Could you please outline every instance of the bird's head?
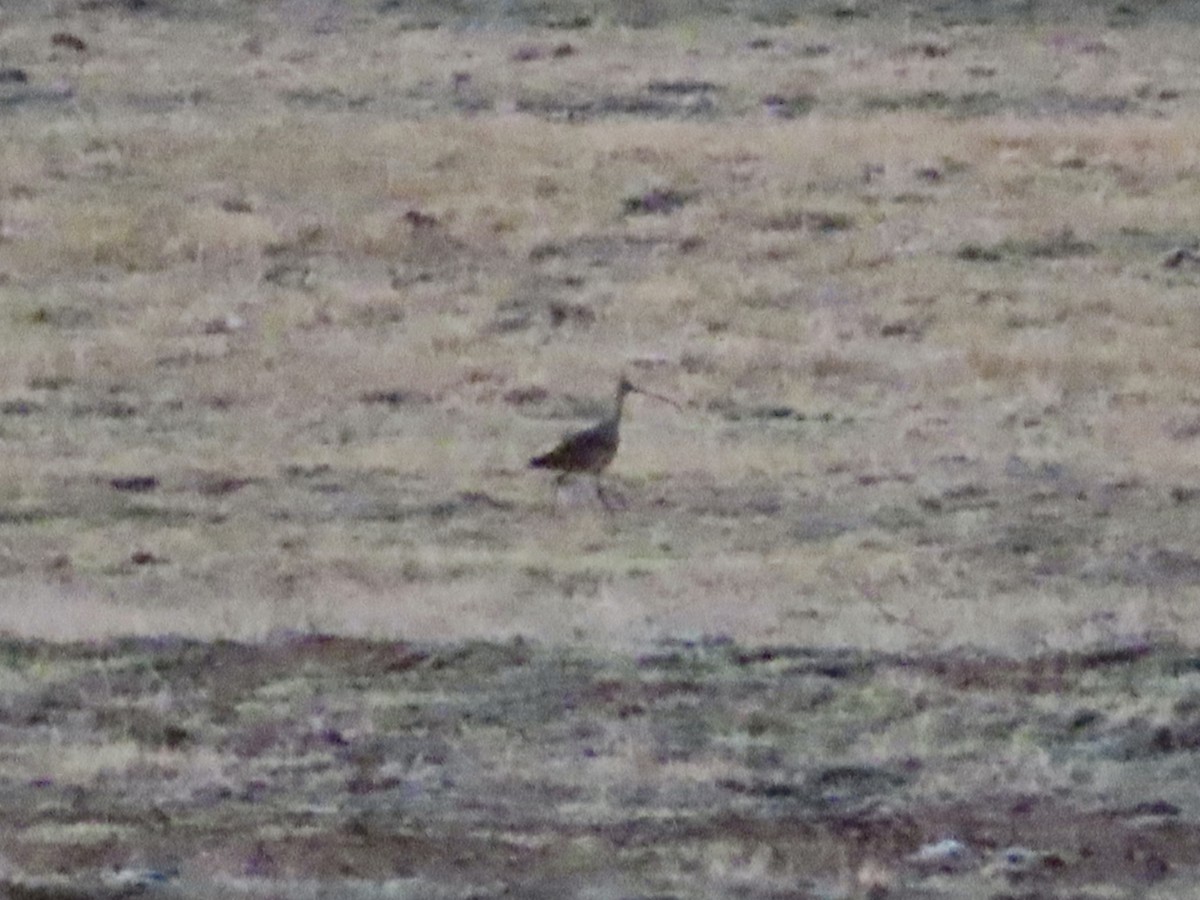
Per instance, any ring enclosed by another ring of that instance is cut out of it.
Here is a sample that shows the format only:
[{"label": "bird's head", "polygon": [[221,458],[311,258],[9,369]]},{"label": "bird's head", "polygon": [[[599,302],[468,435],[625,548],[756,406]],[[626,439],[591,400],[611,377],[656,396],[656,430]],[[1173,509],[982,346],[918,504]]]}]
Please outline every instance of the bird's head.
[{"label": "bird's head", "polygon": [[618,387],[618,401],[622,401],[628,393],[633,392],[665,402],[678,409],[680,408],[676,402],[662,395],[645,390],[636,386],[629,380],[627,376],[622,375]]}]

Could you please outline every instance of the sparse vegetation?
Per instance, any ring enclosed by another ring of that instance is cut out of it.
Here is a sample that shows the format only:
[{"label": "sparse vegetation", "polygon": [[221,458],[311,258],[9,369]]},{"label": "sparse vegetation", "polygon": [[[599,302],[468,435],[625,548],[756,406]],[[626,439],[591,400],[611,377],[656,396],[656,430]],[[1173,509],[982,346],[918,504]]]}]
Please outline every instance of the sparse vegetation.
[{"label": "sparse vegetation", "polygon": [[[642,895],[854,896],[854,882],[871,871],[914,896],[937,896],[942,867],[923,868],[913,852],[952,833],[972,851],[952,882],[958,895],[987,897],[1027,877],[1050,897],[1099,883],[1120,896],[1173,896],[1174,865],[1191,866],[1197,843],[1190,799],[1147,777],[1149,768],[1182,764],[1196,748],[1196,656],[1179,648],[1134,647],[1101,653],[1060,653],[1024,660],[955,653],[893,655],[713,642],[666,642],[636,657],[515,642],[428,645],[292,636],[254,645],[152,639],[51,647],[11,641],[3,647],[7,727],[26,736],[6,753],[4,888],[14,896],[125,896],[136,888],[182,896],[243,897],[322,890],[349,896],[490,897],[554,890],[586,895],[592,885],[616,883]],[[1054,858],[1034,873],[1013,871],[1010,856]]]},{"label": "sparse vegetation", "polygon": [[[1192,652],[1200,592],[1196,216],[1200,195],[1200,21],[1195,4],[1009,3],[406,2],[295,6],[70,1],[5,9],[0,26],[0,631],[7,756],[0,876],[13,896],[95,896],[140,887],[197,896],[745,896],[1184,896],[1191,881],[1199,813],[1184,763],[1195,750]],[[612,481],[626,501],[615,517],[529,473],[528,457],[598,415],[620,371],[685,408],[631,402]],[[953,836],[982,855],[1024,842],[1038,865],[984,859],[956,880],[905,862],[921,843]]]}]

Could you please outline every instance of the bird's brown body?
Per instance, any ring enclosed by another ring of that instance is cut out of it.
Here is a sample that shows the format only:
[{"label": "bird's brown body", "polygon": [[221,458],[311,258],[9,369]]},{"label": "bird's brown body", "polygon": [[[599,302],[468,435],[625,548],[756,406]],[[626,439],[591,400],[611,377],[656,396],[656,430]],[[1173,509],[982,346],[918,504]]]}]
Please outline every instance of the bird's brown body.
[{"label": "bird's brown body", "polygon": [[614,460],[619,444],[619,424],[614,418],[570,435],[552,450],[531,460],[530,467],[557,470],[563,475],[574,473],[600,474]]},{"label": "bird's brown body", "polygon": [[629,392],[638,392],[670,402],[667,398],[641,390],[623,377],[618,386],[614,410],[611,415],[595,425],[566,436],[558,445],[548,452],[530,460],[530,467],[559,471],[557,482],[561,484],[571,474],[584,473],[596,476],[597,494],[606,507],[611,508],[600,484],[599,476],[612,462],[616,455],[620,440],[619,428],[624,400]]}]

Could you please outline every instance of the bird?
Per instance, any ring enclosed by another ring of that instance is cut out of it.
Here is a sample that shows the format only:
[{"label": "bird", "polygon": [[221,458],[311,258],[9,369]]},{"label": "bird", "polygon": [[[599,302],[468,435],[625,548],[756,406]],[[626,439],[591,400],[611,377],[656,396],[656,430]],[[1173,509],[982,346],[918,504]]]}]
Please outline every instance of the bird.
[{"label": "bird", "polygon": [[679,408],[675,402],[663,396],[646,391],[636,386],[623,375],[618,384],[614,408],[610,415],[593,426],[567,435],[551,450],[530,460],[530,468],[555,470],[559,473],[555,480],[556,486],[561,485],[571,474],[590,473],[595,477],[597,495],[606,509],[611,511],[612,507],[602,487],[600,475],[613,462],[619,446],[619,429],[624,400],[629,393],[635,392],[661,400]]}]

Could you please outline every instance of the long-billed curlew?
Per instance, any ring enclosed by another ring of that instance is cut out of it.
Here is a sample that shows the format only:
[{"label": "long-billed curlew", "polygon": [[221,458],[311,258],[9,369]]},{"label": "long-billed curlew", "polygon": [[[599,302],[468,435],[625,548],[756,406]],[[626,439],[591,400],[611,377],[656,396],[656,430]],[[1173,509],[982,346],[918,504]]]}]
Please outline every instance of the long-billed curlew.
[{"label": "long-billed curlew", "polygon": [[606,509],[612,509],[601,485],[600,475],[614,459],[619,446],[619,428],[624,400],[628,393],[635,392],[658,399],[678,407],[671,399],[637,388],[626,377],[622,377],[618,385],[614,409],[611,415],[593,426],[568,435],[552,450],[530,460],[529,467],[556,470],[559,474],[556,479],[556,485],[561,485],[571,474],[588,473],[595,475],[597,494]]}]

